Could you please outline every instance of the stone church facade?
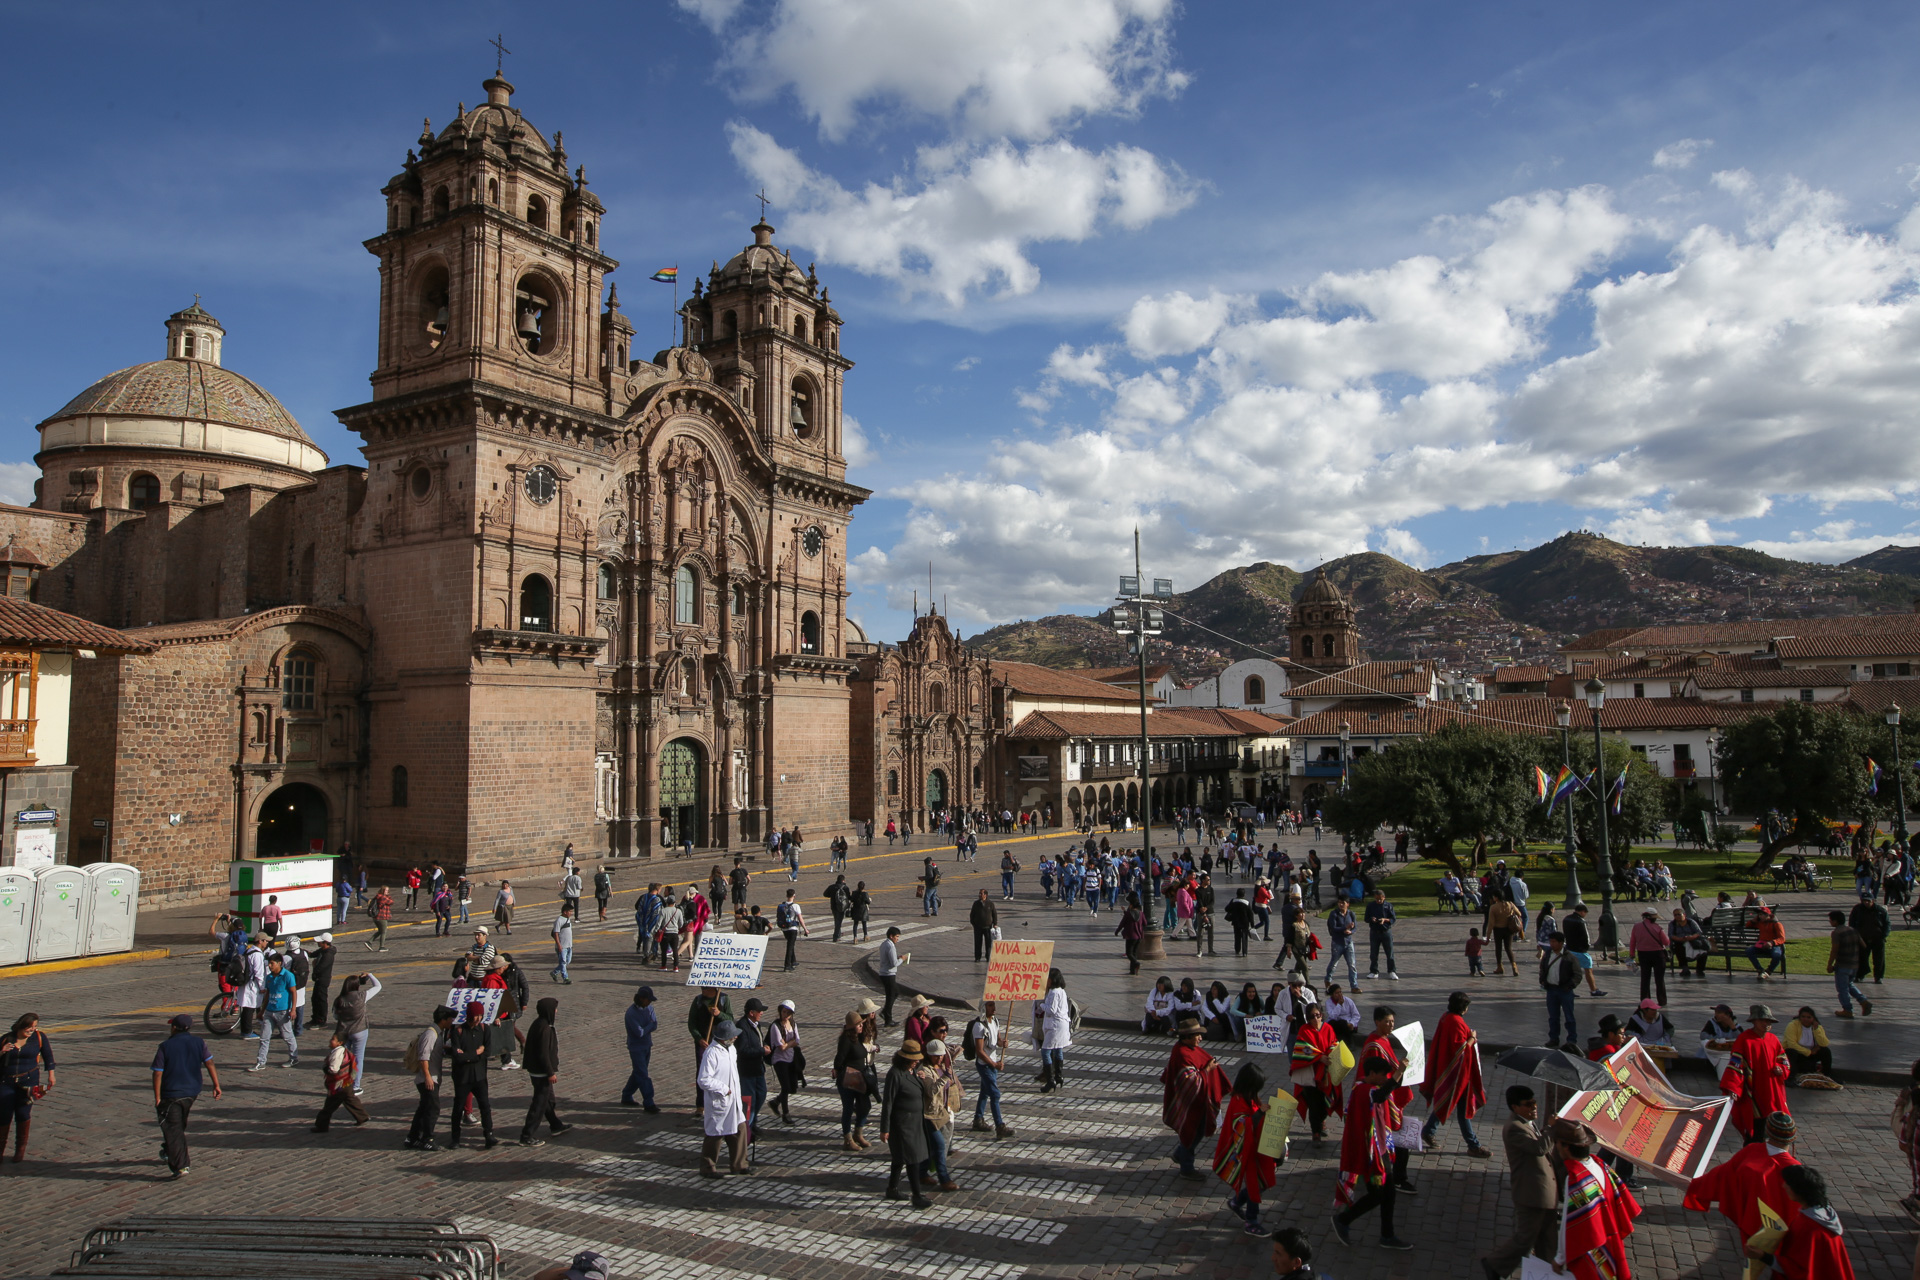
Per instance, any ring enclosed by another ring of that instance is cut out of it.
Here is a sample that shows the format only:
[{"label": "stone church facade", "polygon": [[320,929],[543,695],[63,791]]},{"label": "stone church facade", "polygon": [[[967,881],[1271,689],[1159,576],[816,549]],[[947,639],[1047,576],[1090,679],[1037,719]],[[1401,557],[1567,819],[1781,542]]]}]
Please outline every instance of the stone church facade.
[{"label": "stone church facade", "polygon": [[85,665],[101,674],[74,692],[96,729],[76,746],[75,831],[101,831],[88,855],[138,862],[158,895],[223,886],[231,857],[351,846],[378,866],[437,860],[477,872],[549,856],[565,843],[619,857],[756,840],[775,825],[832,832],[849,821],[850,630],[845,616],[848,519],[868,492],[846,481],[841,439],[840,321],[819,281],[774,244],[771,226],[694,289],[675,348],[636,359],[598,231],[604,209],[566,153],[511,105],[513,87],[497,75],[485,83],[487,101],[420,139],[384,192],[384,228],[366,243],[380,270],[377,354],[369,399],[337,414],[362,439],[366,466],[333,466],[270,394],[224,366],[224,329],[198,304],[169,318],[166,358],[109,375],[42,423],[35,508],[0,509],[0,530],[42,563],[37,600],[131,632],[156,651]]},{"label": "stone church facade", "polygon": [[949,811],[970,811],[994,803],[993,780],[983,774],[995,740],[990,663],[967,651],[944,616],[930,610],[916,619],[911,636],[897,645],[856,643],[851,650],[859,667],[852,681],[849,808],[852,816],[883,830],[890,819],[922,832],[936,816]]}]

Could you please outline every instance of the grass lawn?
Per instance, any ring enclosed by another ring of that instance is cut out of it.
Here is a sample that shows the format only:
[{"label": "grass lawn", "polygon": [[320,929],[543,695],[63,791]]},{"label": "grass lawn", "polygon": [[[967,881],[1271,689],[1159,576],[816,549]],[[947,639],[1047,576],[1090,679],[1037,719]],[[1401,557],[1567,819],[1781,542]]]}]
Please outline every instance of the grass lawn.
[{"label": "grass lawn", "polygon": [[[1897,913],[1889,913],[1894,915],[1894,927],[1886,946],[1886,977],[1891,978],[1920,978],[1920,929],[1905,928],[1898,921]],[[1787,949],[1789,972],[1803,974],[1824,974],[1829,947],[1827,938],[1823,936],[1788,940]],[[1856,984],[1871,998],[1875,998],[1872,984],[1856,977]],[[1822,1009],[1823,1018],[1827,1011]]]}]

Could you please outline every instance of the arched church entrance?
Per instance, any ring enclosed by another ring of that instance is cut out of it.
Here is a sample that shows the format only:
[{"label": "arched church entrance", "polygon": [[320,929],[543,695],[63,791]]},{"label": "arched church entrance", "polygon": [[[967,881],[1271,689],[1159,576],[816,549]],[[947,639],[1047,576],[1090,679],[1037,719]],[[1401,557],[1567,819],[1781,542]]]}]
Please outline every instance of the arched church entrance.
[{"label": "arched church entrance", "polygon": [[306,783],[291,783],[276,789],[261,804],[257,826],[256,857],[271,857],[301,855],[324,850],[328,827],[329,807],[326,797],[318,788]]},{"label": "arched church entrance", "polygon": [[675,847],[690,842],[696,846],[704,845],[705,775],[703,752],[698,742],[679,738],[668,743],[660,754],[659,814],[661,821],[661,841],[664,846]]},{"label": "arched church entrance", "polygon": [[930,817],[945,810],[948,803],[948,782],[943,770],[937,768],[930,771],[927,782],[926,795],[926,806]]}]

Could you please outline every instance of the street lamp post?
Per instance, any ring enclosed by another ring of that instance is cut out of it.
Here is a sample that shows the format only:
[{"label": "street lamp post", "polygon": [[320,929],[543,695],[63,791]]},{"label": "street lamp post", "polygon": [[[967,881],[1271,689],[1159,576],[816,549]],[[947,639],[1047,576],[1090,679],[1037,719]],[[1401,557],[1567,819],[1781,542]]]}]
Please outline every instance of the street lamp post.
[{"label": "street lamp post", "polygon": [[1608,805],[1607,786],[1603,773],[1606,767],[1601,729],[1601,712],[1605,698],[1605,685],[1594,677],[1583,686],[1592,715],[1596,748],[1595,795],[1597,806],[1602,910],[1599,925],[1600,945],[1611,952],[1618,948],[1618,927],[1612,911],[1611,885],[1612,871],[1607,814]]},{"label": "street lamp post", "polygon": [[[1566,869],[1565,908],[1570,911],[1582,902],[1582,893],[1578,874],[1577,855],[1571,797],[1568,798],[1565,814],[1565,847]],[[1563,767],[1570,769],[1570,736],[1571,706],[1562,701],[1556,705],[1554,711],[1555,720],[1562,734],[1563,746]]]},{"label": "street lamp post", "polygon": [[1348,787],[1348,779],[1350,752],[1351,726],[1348,722],[1342,721],[1339,726],[1341,773],[1341,790],[1344,794]]},{"label": "street lamp post", "polygon": [[1896,786],[1896,802],[1895,831],[1903,850],[1906,844],[1907,832],[1905,815],[1904,782],[1901,763],[1900,738],[1901,708],[1896,704],[1890,704],[1884,714],[1892,735],[1894,778]]},{"label": "street lamp post", "polygon": [[1151,750],[1148,723],[1147,681],[1147,639],[1164,631],[1164,613],[1155,602],[1170,600],[1172,593],[1171,579],[1153,579],[1151,596],[1142,593],[1139,532],[1135,530],[1135,574],[1121,577],[1117,606],[1112,616],[1116,633],[1129,636],[1138,659],[1140,735],[1139,777],[1140,816],[1142,823],[1142,850],[1144,931],[1136,954],[1141,961],[1164,959],[1163,940],[1153,910],[1155,879],[1153,867],[1151,776]]}]

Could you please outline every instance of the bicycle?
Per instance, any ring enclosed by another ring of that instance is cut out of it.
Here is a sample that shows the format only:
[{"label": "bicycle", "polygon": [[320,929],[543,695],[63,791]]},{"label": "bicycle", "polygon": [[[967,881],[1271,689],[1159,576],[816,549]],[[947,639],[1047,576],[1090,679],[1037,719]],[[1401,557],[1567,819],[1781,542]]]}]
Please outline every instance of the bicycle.
[{"label": "bicycle", "polygon": [[240,1022],[239,992],[232,989],[224,989],[208,1001],[203,1011],[202,1020],[205,1027],[210,1033],[223,1036],[230,1034]]}]

